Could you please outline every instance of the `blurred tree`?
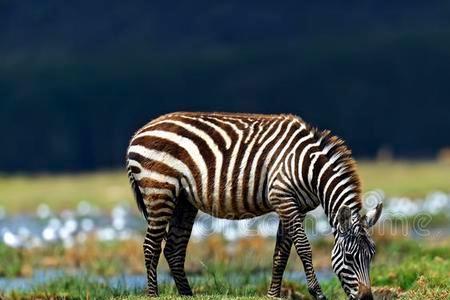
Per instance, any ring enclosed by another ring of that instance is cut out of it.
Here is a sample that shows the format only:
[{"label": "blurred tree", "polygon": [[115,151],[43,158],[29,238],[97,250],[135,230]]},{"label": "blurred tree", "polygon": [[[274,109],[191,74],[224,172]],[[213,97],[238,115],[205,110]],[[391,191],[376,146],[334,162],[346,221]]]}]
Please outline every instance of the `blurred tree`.
[{"label": "blurred tree", "polygon": [[123,165],[125,149],[132,132],[155,116],[171,111],[188,110],[274,113],[281,112],[297,114],[317,126],[330,129],[347,140],[357,156],[374,157],[381,146],[390,148],[395,156],[410,157],[434,157],[438,150],[449,145],[450,77],[450,5],[448,1],[349,1],[342,3],[322,0],[309,3],[290,0],[282,4],[271,1],[228,1],[224,3],[180,1],[175,5],[162,1],[137,1],[129,2],[104,0],[86,1],[0,1],[0,129],[3,142],[0,148],[0,171],[61,171],[119,167]]}]

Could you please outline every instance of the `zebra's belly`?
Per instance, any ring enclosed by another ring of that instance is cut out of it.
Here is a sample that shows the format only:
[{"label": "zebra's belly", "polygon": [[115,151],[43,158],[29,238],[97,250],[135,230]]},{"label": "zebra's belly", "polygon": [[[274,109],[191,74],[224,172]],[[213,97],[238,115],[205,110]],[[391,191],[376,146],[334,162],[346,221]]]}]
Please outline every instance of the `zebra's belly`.
[{"label": "zebra's belly", "polygon": [[217,208],[202,207],[198,207],[198,209],[207,214],[217,218],[231,220],[238,220],[249,219],[264,215],[268,213],[274,211],[271,209],[260,210],[250,211],[243,211],[238,212],[231,210],[230,211],[217,209]]},{"label": "zebra's belly", "polygon": [[269,213],[273,211],[272,209],[266,210],[268,209],[256,211],[241,212],[227,211],[226,211],[205,207],[198,207],[199,210],[211,216],[223,219],[234,220],[250,219],[256,217]]},{"label": "zebra's belly", "polygon": [[273,211],[272,207],[267,205],[267,201],[263,201],[254,197],[255,198],[248,199],[237,197],[222,197],[219,195],[214,196],[209,194],[207,198],[199,196],[189,192],[189,187],[184,186],[183,189],[184,193],[187,197],[188,201],[201,211],[209,215],[219,218],[232,220],[249,219],[266,214]]}]

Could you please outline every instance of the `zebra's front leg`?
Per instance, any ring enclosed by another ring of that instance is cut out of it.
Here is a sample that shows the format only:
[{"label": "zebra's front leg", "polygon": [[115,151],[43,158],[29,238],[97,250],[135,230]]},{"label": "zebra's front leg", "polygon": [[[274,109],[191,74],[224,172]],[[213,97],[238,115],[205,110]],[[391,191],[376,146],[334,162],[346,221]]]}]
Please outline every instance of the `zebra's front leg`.
[{"label": "zebra's front leg", "polygon": [[293,217],[288,221],[289,231],[292,237],[294,245],[299,256],[302,262],[305,272],[307,280],[308,289],[311,295],[316,299],[325,300],[326,298],[323,293],[320,286],[315,273],[312,262],[312,253],[311,246],[305,233],[303,223],[306,214],[300,214]]},{"label": "zebra's front leg", "polygon": [[270,287],[267,295],[270,297],[280,297],[282,281],[283,274],[285,270],[290,253],[292,245],[292,240],[287,233],[283,228],[281,220],[279,223],[276,242],[275,249],[273,257],[273,264],[272,277]]},{"label": "zebra's front leg", "polygon": [[189,241],[196,215],[199,210],[186,200],[181,200],[176,206],[173,217],[170,223],[166,243],[164,249],[164,254],[169,266],[172,275],[175,281],[179,294],[187,296],[193,295],[191,289],[185,273],[184,266],[186,254],[186,249]]}]

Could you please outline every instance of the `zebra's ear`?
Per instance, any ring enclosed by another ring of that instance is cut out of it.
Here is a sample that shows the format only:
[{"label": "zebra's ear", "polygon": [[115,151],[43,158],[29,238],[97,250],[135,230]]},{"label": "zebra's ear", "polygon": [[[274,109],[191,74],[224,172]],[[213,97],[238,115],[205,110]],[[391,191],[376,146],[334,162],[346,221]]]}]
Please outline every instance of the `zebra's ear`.
[{"label": "zebra's ear", "polygon": [[382,202],[379,202],[376,207],[367,212],[366,216],[364,218],[368,228],[372,227],[379,219],[381,215],[383,206]]},{"label": "zebra's ear", "polygon": [[348,206],[344,205],[341,208],[340,206],[338,213],[337,218],[340,228],[341,232],[346,232],[350,229],[351,225],[351,210]]}]

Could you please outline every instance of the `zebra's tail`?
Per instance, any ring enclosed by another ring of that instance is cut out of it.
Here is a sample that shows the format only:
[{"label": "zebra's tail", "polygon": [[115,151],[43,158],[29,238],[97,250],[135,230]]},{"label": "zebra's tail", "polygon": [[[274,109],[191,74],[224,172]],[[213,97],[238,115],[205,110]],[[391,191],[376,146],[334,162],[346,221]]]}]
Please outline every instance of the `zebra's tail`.
[{"label": "zebra's tail", "polygon": [[127,158],[127,172],[128,176],[133,192],[135,200],[137,204],[139,210],[142,214],[147,221],[148,215],[148,214],[144,200],[142,194],[136,181],[133,174],[132,168],[129,163],[129,161]]}]

